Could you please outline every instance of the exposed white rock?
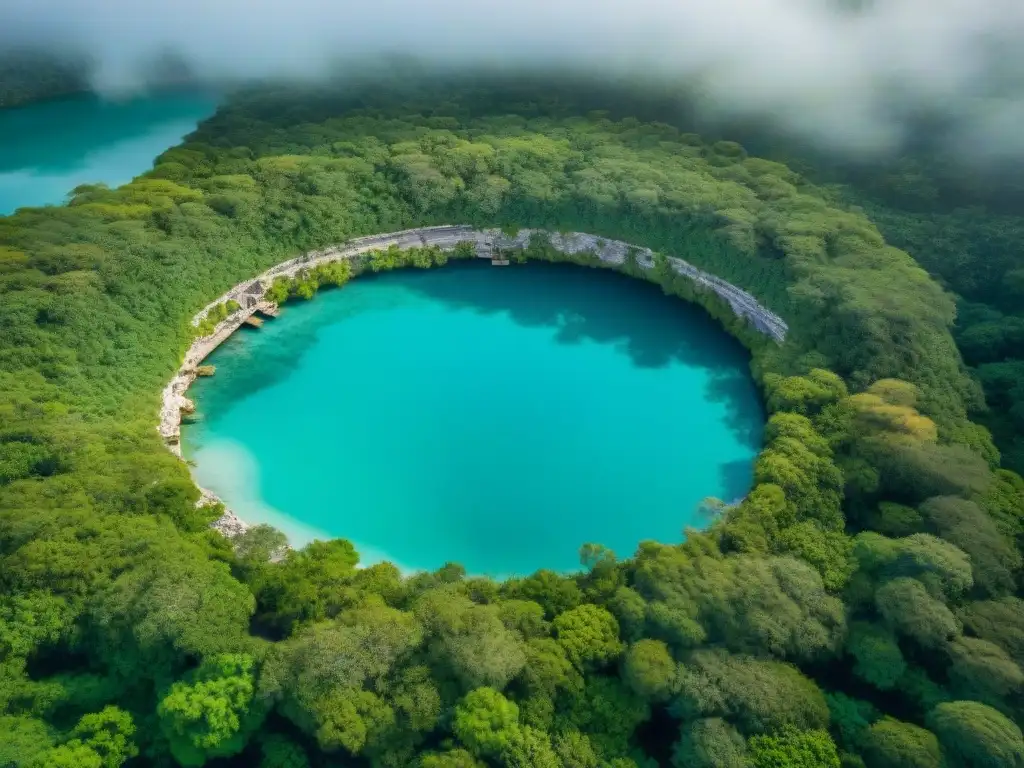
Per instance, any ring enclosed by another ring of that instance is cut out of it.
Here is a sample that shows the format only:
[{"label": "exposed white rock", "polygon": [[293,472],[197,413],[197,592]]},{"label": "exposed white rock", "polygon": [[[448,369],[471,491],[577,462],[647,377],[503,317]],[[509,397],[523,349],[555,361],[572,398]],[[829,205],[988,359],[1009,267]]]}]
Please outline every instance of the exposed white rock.
[{"label": "exposed white rock", "polygon": [[[225,506],[222,515],[209,526],[218,531],[228,538],[232,538],[245,532],[250,526],[242,520],[232,511]],[[199,508],[223,504],[222,500],[212,492],[199,486],[200,498],[195,504]]]}]

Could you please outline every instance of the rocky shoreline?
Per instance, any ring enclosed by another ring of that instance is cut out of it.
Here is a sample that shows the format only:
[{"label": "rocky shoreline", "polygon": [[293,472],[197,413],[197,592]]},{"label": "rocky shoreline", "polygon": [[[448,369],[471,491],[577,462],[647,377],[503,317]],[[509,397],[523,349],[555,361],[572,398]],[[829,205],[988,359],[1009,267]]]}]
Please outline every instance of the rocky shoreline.
[{"label": "rocky shoreline", "polygon": [[[243,533],[251,527],[244,521],[225,506],[223,514],[209,526],[230,539]],[[217,504],[224,504],[220,498],[207,489],[199,487],[200,497],[196,504],[197,507],[213,506]]]},{"label": "rocky shoreline", "polygon": [[[477,230],[468,226],[438,226],[413,229],[352,239],[341,245],[320,251],[313,251],[275,266],[258,276],[237,285],[199,311],[191,320],[192,327],[199,327],[213,309],[230,301],[239,306],[215,326],[210,334],[197,338],[189,347],[176,374],[163,390],[158,430],[169,450],[181,459],[180,432],[183,413],[192,413],[196,407],[185,394],[199,374],[198,370],[204,359],[239,328],[258,313],[275,314],[277,307],[264,300],[264,294],[277,277],[296,277],[302,271],[324,263],[357,257],[394,246],[402,249],[429,246],[450,250],[465,241],[473,244],[479,257],[490,259],[495,250],[515,250],[527,247],[534,233],[545,234],[552,247],[567,255],[588,252],[609,265],[622,265],[632,253],[639,267],[650,270],[654,265],[654,253],[649,249],[584,233],[555,233],[538,230],[522,229],[513,237],[495,229]],[[725,300],[737,316],[745,318],[755,329],[781,343],[789,328],[780,317],[764,307],[749,293],[678,258],[669,257],[669,263],[675,271]],[[230,539],[242,533],[250,526],[225,506],[225,513],[210,526]],[[198,507],[223,502],[213,493],[202,488]]]}]

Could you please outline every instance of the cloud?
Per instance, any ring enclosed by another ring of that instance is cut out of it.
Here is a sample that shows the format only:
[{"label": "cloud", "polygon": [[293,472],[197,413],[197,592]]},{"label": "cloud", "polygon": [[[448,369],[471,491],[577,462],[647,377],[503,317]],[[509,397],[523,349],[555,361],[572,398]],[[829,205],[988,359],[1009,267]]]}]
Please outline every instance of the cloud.
[{"label": "cloud", "polygon": [[723,116],[770,118],[787,129],[834,146],[864,151],[892,149],[907,139],[908,127],[921,118],[951,126],[973,154],[1024,156],[1024,3],[1019,0],[432,0],[5,0],[0,9],[0,49],[21,43],[87,53],[95,63],[93,78],[97,89],[116,92],[139,87],[146,80],[147,62],[170,51],[195,71],[217,78],[321,75],[337,66],[351,72],[380,57],[401,52],[443,67],[525,69],[560,67],[660,79],[700,88],[705,109]]}]

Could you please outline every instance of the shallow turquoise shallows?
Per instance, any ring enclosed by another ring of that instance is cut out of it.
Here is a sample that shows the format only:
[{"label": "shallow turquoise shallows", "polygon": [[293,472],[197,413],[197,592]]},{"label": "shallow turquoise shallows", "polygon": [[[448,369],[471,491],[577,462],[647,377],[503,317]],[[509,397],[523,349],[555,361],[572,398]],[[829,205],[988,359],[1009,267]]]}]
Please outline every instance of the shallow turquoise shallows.
[{"label": "shallow turquoise shallows", "polygon": [[310,302],[288,304],[281,316],[257,330],[243,329],[211,356],[217,375],[193,386],[200,420],[184,430],[184,448],[200,484],[219,494],[244,520],[274,524],[299,545],[313,538],[349,538],[367,563],[387,559],[407,570],[436,568],[447,562],[460,562],[470,573],[503,576],[528,573],[540,568],[575,569],[581,543],[598,542],[628,556],[642,540],[680,542],[684,527],[706,525],[697,507],[709,495],[732,501],[750,489],[753,458],[760,446],[763,416],[744,350],[701,310],[665,296],[654,286],[609,272],[541,264],[501,268],[465,263],[438,269],[360,277],[342,289],[323,292]]},{"label": "shallow turquoise shallows", "polygon": [[8,214],[21,207],[61,204],[74,187],[88,183],[105,183],[111,186],[120,185],[152,167],[153,159],[195,129],[197,122],[212,114],[217,104],[213,97],[199,94],[162,94],[116,102],[90,97],[64,99],[0,111],[0,215]]}]

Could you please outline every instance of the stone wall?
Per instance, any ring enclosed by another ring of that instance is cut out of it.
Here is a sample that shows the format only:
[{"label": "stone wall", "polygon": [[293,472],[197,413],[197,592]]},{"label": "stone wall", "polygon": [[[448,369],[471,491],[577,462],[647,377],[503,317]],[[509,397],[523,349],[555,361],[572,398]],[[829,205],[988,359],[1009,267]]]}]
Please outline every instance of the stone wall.
[{"label": "stone wall", "polygon": [[[702,271],[680,258],[669,257],[668,261],[677,273],[689,278],[702,287],[716,294],[728,303],[736,315],[744,318],[761,333],[769,336],[779,343],[783,342],[789,327],[780,317],[763,306],[749,293],[714,275]],[[635,252],[636,261],[641,268],[648,269],[654,267],[654,253],[649,248],[640,248],[621,241],[604,239],[594,235],[582,233],[546,233],[552,246],[564,253],[592,252],[602,261],[615,265],[623,264],[631,248]],[[541,230],[522,230],[512,239],[495,230],[488,230],[483,233],[484,237],[494,239],[500,248],[523,248],[528,244],[531,236]]]},{"label": "stone wall", "polygon": [[[508,250],[527,247],[532,235],[540,230],[522,229],[512,238],[495,229],[477,230],[467,226],[438,226],[355,238],[342,245],[319,251],[313,251],[277,265],[253,280],[240,284],[202,309],[193,318],[192,323],[196,327],[214,306],[229,299],[235,300],[244,308],[250,308],[276,277],[294,277],[303,270],[322,263],[360,256],[371,251],[385,249],[393,245],[403,249],[428,245],[450,250],[461,242],[474,242],[481,257],[490,257],[492,247]],[[781,343],[789,328],[780,317],[763,306],[749,293],[676,257],[669,257],[669,261],[677,273],[685,276],[724,299],[738,316],[744,317],[757,329]],[[643,268],[653,267],[653,252],[649,249],[636,247],[621,241],[607,239],[584,233],[545,233],[554,247],[565,253],[591,252],[607,264],[622,265],[630,248],[635,251],[638,264]]]}]

